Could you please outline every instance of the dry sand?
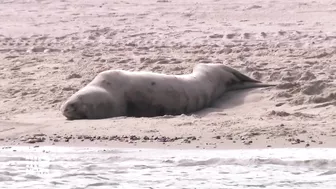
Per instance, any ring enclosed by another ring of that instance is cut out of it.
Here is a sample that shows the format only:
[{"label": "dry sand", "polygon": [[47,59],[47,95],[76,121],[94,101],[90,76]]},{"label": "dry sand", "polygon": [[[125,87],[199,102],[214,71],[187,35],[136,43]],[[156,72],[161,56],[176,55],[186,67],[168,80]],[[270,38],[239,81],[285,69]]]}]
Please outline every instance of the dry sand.
[{"label": "dry sand", "polygon": [[[0,0],[0,145],[92,145],[195,148],[253,148],[276,147],[336,147],[336,74],[336,2],[332,0],[272,0],[236,0],[173,0],[169,1],[143,0],[110,1],[106,0],[85,1],[67,0],[58,1],[48,0]],[[277,87],[228,93],[212,107],[192,115],[170,116],[151,118],[118,118],[92,121],[86,120],[68,121],[59,113],[59,107],[69,96],[88,83],[97,73],[108,69],[143,70],[164,73],[182,74],[190,72],[196,63],[223,63],[264,82],[280,83]]]}]

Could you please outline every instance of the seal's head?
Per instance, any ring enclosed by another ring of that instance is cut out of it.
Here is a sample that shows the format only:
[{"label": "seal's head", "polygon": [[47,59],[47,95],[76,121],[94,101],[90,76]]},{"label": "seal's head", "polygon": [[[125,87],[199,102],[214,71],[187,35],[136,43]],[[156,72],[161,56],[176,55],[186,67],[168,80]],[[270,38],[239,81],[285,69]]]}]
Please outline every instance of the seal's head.
[{"label": "seal's head", "polygon": [[114,116],[118,116],[118,112],[119,112],[118,108],[114,102],[111,95],[104,89],[99,87],[93,86],[87,86],[80,90],[69,98],[61,107],[62,114],[70,120],[79,119],[101,119],[110,117]]}]

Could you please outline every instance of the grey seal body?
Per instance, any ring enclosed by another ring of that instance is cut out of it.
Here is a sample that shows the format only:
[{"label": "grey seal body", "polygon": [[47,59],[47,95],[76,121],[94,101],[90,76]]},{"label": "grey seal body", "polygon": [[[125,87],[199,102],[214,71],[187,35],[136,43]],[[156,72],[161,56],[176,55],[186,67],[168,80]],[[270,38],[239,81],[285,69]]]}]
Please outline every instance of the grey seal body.
[{"label": "grey seal body", "polygon": [[168,115],[188,114],[210,106],[213,102],[219,98],[226,92],[232,90],[274,86],[269,84],[264,84],[245,75],[232,68],[226,66],[222,64],[197,64],[194,68],[192,74],[180,75],[171,75],[148,72],[134,72],[119,70],[110,70],[99,73],[90,83],[71,96],[61,107],[62,114],[69,119],[98,119],[122,116],[141,117],[148,117]]}]

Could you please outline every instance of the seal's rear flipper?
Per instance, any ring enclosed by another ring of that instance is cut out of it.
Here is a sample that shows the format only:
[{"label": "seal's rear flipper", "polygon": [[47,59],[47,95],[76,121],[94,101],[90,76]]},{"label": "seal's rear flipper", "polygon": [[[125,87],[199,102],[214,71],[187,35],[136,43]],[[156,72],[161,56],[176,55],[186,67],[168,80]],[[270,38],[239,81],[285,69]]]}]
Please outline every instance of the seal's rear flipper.
[{"label": "seal's rear flipper", "polygon": [[225,70],[231,73],[240,81],[244,82],[248,82],[261,83],[261,81],[256,80],[249,77],[234,69],[230,67],[225,66]]},{"label": "seal's rear flipper", "polygon": [[[234,69],[230,67],[224,66],[226,71],[227,71],[233,74],[237,79],[237,80],[231,83],[231,85],[229,85],[227,89],[228,91],[245,89],[254,88],[260,88],[267,87],[276,86],[276,84],[264,84],[259,81],[249,77]],[[237,81],[238,80],[238,83]]]}]

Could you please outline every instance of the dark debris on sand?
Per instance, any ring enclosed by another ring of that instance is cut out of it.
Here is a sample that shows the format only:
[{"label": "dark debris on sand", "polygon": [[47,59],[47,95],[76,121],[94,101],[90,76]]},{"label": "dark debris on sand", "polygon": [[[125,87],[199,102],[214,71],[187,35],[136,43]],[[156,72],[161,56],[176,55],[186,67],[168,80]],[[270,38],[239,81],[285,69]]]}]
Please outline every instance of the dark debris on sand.
[{"label": "dark debris on sand", "polygon": [[[156,142],[165,144],[166,143],[176,142],[188,144],[192,143],[195,141],[199,141],[201,137],[191,136],[178,137],[156,136],[152,135],[152,136],[123,135],[114,135],[110,136],[102,135],[104,136],[90,135],[64,135],[58,134],[48,135],[41,133],[36,133],[38,134],[25,135],[18,138],[7,138],[2,141],[18,141],[29,144],[35,144],[39,143],[48,142],[54,144],[62,142],[68,143],[76,141],[80,141],[99,142],[114,142],[135,143],[139,143]],[[233,143],[240,143],[246,145],[252,145],[256,139],[254,139],[254,135],[238,135],[234,136],[230,134],[219,136],[221,135],[216,135],[213,137],[217,142],[212,145],[217,145],[217,143],[224,143],[225,141]],[[324,142],[316,140],[314,140],[312,136],[305,140],[303,140],[297,137],[290,136],[285,140],[293,145],[302,144],[306,147],[310,147],[312,143],[320,145]],[[272,147],[268,142],[265,145],[266,148]],[[267,140],[271,139],[267,136]],[[206,145],[210,145],[210,143],[206,143]]]},{"label": "dark debris on sand", "polygon": [[69,135],[60,135],[56,134],[49,136],[48,136],[44,134],[37,134],[39,135],[33,134],[35,135],[28,135],[20,137],[20,141],[31,144],[44,142],[49,140],[49,141],[54,143],[61,142],[68,142],[76,140],[83,141],[106,141],[127,142],[131,143],[136,142],[161,142],[163,143],[179,141],[187,143],[189,143],[192,141],[198,139],[194,136],[188,137],[177,137],[155,136],[151,136],[121,135],[104,136],[88,135],[75,135],[77,136]]}]

